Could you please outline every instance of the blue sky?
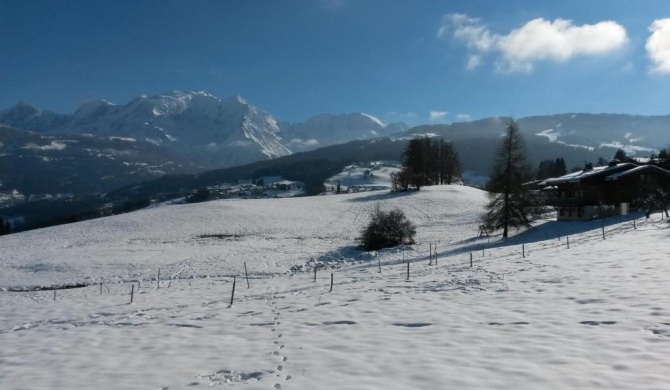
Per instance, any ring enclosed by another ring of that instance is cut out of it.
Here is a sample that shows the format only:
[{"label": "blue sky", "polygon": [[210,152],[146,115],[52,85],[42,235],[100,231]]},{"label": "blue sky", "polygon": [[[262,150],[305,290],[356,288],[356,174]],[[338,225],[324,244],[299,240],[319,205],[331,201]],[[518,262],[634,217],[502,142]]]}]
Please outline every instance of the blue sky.
[{"label": "blue sky", "polygon": [[670,114],[670,20],[670,5],[666,0],[516,1],[482,0],[457,1],[343,0],[127,0],[104,1],[0,0],[0,108],[8,108],[21,100],[62,113],[72,112],[82,103],[99,97],[121,104],[144,92],[150,95],[169,90],[205,90],[219,97],[238,95],[282,120],[300,121],[319,113],[365,112],[389,121],[404,121],[411,124],[451,122],[513,113],[517,117],[568,112],[621,113],[653,115]]}]

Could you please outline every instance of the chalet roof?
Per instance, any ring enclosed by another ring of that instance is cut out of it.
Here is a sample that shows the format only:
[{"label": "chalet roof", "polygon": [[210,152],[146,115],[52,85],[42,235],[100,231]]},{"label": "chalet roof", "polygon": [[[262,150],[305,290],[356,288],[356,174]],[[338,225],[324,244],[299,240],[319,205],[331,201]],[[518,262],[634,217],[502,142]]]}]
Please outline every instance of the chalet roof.
[{"label": "chalet roof", "polygon": [[618,164],[611,166],[594,167],[588,170],[583,170],[575,172],[556,178],[549,178],[538,184],[541,186],[551,186],[559,184],[572,183],[577,183],[581,181],[599,176],[608,176],[633,169],[637,167],[637,165],[630,163],[618,163]]},{"label": "chalet roof", "polygon": [[622,177],[645,172],[653,172],[660,173],[665,176],[670,177],[670,171],[668,171],[659,167],[651,165],[646,165],[644,166],[639,166],[632,169],[610,175],[605,178],[605,180],[617,180]]}]

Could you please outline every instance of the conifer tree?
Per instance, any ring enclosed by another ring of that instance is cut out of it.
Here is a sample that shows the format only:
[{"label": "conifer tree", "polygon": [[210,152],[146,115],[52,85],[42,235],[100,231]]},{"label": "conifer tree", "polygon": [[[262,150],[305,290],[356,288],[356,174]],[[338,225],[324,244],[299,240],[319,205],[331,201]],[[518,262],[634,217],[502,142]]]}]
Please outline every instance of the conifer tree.
[{"label": "conifer tree", "polygon": [[506,134],[502,141],[496,154],[487,190],[489,191],[489,202],[483,221],[486,227],[491,230],[503,229],[502,238],[508,238],[509,228],[516,228],[529,225],[532,216],[542,209],[536,197],[530,192],[530,187],[524,184],[532,180],[532,170],[527,158],[523,139],[516,121],[511,118],[506,130]]},{"label": "conifer tree", "polygon": [[434,139],[427,137],[411,139],[403,155],[403,168],[401,172],[393,177],[394,181],[394,188],[402,188],[406,189],[410,185],[418,190],[423,185],[451,184],[454,178],[461,178],[461,165],[459,156],[452,144],[441,139]]}]

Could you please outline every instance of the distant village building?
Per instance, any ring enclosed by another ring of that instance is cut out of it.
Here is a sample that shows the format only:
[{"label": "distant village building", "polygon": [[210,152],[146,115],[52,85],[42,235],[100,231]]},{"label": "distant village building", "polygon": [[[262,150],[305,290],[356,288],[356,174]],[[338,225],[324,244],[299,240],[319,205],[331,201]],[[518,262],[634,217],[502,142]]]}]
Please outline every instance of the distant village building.
[{"label": "distant village building", "polygon": [[302,188],[304,183],[297,181],[281,180],[281,181],[274,183],[274,187],[280,190],[288,191],[289,190],[298,190]]},{"label": "distant village building", "polygon": [[283,181],[283,180],[282,176],[263,176],[255,180],[257,184],[262,186],[271,187],[277,183]]},{"label": "distant village building", "polygon": [[546,179],[538,184],[547,197],[546,203],[557,208],[558,212],[557,220],[586,220],[607,215],[614,215],[619,213],[621,203],[632,203],[645,191],[654,191],[667,185],[670,181],[670,171],[651,165],[639,165],[631,163],[620,163],[615,160],[607,166],[597,167],[587,164],[583,170],[575,172],[556,178]]}]

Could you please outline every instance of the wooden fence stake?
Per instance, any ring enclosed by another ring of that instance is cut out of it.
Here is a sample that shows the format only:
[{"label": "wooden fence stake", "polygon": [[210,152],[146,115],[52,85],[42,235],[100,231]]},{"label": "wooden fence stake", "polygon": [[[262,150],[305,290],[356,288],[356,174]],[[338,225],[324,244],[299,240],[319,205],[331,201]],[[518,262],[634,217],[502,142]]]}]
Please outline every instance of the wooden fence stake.
[{"label": "wooden fence stake", "polygon": [[160,289],[160,268],[158,268],[157,284],[157,289]]},{"label": "wooden fence stake", "polygon": [[317,272],[317,264],[315,263],[314,269],[314,273],[313,282],[316,282]]},{"label": "wooden fence stake", "polygon": [[248,274],[247,269],[246,262],[244,262],[245,274],[246,279],[248,288],[250,288]]},{"label": "wooden fence stake", "polygon": [[332,292],[333,290],[333,281],[334,277],[332,272],[331,274],[331,278],[330,291],[328,292]]},{"label": "wooden fence stake", "polygon": [[134,294],[134,287],[135,287],[133,283],[131,286],[130,300],[130,304],[134,303],[133,302]]},{"label": "wooden fence stake", "polygon": [[56,290],[54,290],[53,299],[55,303],[56,300]]},{"label": "wooden fence stake", "polygon": [[636,221],[637,220],[633,219],[634,229],[636,229]]},{"label": "wooden fence stake", "polygon": [[236,282],[236,276],[234,276],[234,279],[232,289],[230,305],[231,306],[233,305],[234,297]]},{"label": "wooden fence stake", "polygon": [[482,252],[482,257],[486,256],[485,255],[485,251],[483,247]]},{"label": "wooden fence stake", "polygon": [[470,267],[474,266],[473,265],[473,256],[471,251],[470,253]]},{"label": "wooden fence stake", "polygon": [[437,245],[435,247],[434,259],[435,257],[435,265],[438,265],[438,260]]},{"label": "wooden fence stake", "polygon": [[430,243],[429,252],[429,265],[432,265],[432,243]]},{"label": "wooden fence stake", "polygon": [[378,265],[379,273],[381,273],[381,264],[380,257],[378,257]]},{"label": "wooden fence stake", "polygon": [[100,295],[102,295],[103,291],[103,285],[101,281],[100,283]]},{"label": "wooden fence stake", "polygon": [[571,248],[570,247],[569,236],[566,237],[567,241],[567,249]]},{"label": "wooden fence stake", "polygon": [[525,244],[522,244],[522,257],[525,258]]},{"label": "wooden fence stake", "polygon": [[410,263],[411,262],[407,261],[407,279],[405,280],[409,281],[410,279]]},{"label": "wooden fence stake", "polygon": [[605,238],[605,223],[603,219],[602,224],[602,234],[604,240]]}]

